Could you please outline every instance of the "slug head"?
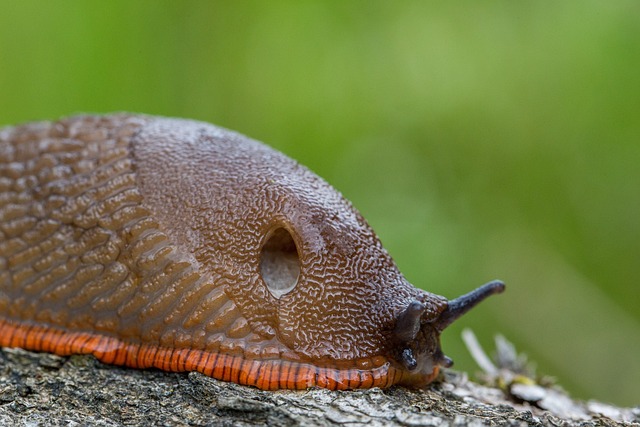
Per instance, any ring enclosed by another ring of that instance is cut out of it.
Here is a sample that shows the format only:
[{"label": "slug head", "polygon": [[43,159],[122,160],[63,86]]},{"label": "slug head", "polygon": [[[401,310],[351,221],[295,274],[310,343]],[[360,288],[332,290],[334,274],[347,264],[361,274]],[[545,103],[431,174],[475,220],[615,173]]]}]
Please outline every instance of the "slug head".
[{"label": "slug head", "polygon": [[505,285],[500,281],[492,281],[460,297],[448,302],[445,309],[435,316],[425,311],[425,305],[417,300],[410,302],[404,310],[399,313],[393,333],[393,341],[395,345],[391,357],[409,373],[403,377],[402,384],[412,386],[420,386],[432,381],[439,371],[439,367],[452,367],[453,361],[442,352],[440,344],[440,335],[445,328],[480,302],[489,296],[504,291]]}]

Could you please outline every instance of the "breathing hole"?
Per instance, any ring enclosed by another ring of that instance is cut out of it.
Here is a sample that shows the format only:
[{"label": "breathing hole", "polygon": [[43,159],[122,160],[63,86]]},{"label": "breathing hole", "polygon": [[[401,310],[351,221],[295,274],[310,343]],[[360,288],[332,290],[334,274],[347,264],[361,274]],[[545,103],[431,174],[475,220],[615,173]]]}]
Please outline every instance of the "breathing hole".
[{"label": "breathing hole", "polygon": [[290,291],[296,286],[300,272],[300,263],[297,248],[291,234],[285,228],[278,228],[271,233],[261,252],[260,269],[262,277],[268,288],[274,297],[279,298]]}]

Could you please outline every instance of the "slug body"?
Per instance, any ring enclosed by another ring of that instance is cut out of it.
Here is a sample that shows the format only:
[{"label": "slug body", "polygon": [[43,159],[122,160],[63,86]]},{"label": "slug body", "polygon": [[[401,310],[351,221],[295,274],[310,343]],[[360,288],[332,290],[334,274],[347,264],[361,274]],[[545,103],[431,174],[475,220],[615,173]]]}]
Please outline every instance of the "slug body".
[{"label": "slug body", "polygon": [[0,345],[61,354],[92,354],[104,362],[140,368],[154,367],[171,371],[199,371],[216,378],[265,389],[321,387],[341,389],[427,384],[437,375],[439,367],[451,365],[440,349],[439,337],[442,329],[484,297],[503,290],[502,282],[492,282],[454,301],[417,289],[407,282],[364,219],[337,191],[300,164],[254,140],[208,124],[184,120],[120,114],[108,116],[82,116],[0,129]]}]

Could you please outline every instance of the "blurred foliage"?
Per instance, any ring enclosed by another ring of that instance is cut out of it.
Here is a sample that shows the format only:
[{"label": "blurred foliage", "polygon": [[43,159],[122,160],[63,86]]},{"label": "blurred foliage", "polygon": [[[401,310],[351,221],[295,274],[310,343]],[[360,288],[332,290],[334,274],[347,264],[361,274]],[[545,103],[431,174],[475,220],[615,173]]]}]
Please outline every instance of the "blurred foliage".
[{"label": "blurred foliage", "polygon": [[508,292],[485,303],[445,332],[442,346],[462,370],[476,371],[458,337],[463,326],[471,326],[485,343],[499,331],[538,362],[538,371],[558,376],[559,382],[583,398],[592,397],[627,405],[640,404],[640,5],[634,0],[433,2],[423,1],[244,1],[236,2],[111,0],[107,2],[0,0],[0,125],[57,117],[79,112],[131,111],[199,119],[225,126],[266,142],[307,165],[344,193],[368,218],[410,282],[436,293],[452,298],[496,276],[508,282]]}]

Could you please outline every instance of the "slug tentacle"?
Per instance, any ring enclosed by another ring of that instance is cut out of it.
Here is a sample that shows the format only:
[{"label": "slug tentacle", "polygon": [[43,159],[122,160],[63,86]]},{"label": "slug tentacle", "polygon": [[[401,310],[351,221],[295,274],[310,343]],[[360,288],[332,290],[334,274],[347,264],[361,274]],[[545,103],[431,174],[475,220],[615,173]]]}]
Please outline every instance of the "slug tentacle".
[{"label": "slug tentacle", "polygon": [[416,369],[417,367],[417,362],[414,355],[412,350],[409,348],[405,348],[402,352],[402,360],[403,364],[407,370],[412,371]]},{"label": "slug tentacle", "polygon": [[441,331],[445,329],[449,325],[483,300],[492,295],[503,292],[505,288],[503,281],[495,280],[485,284],[474,290],[449,302],[447,309],[442,313],[436,322],[436,327]]},{"label": "slug tentacle", "polygon": [[414,340],[420,328],[420,324],[421,318],[426,308],[424,304],[416,300],[412,300],[408,305],[404,311],[399,315],[394,330],[394,335],[398,342],[402,343]]}]

